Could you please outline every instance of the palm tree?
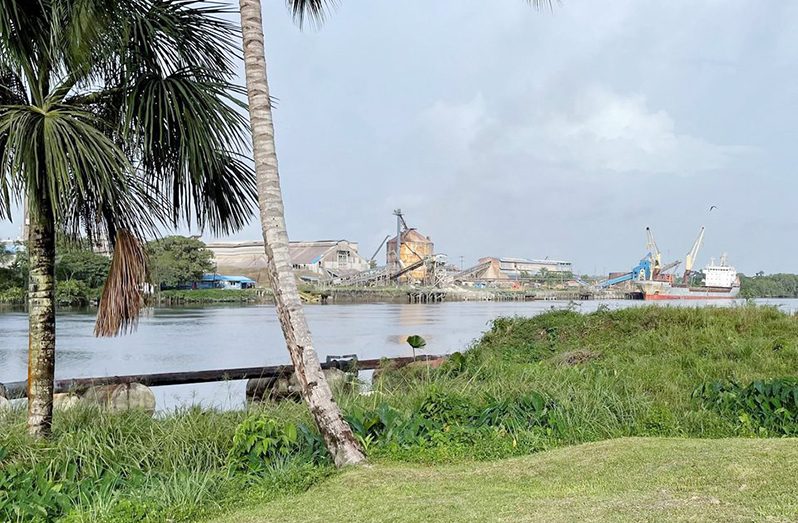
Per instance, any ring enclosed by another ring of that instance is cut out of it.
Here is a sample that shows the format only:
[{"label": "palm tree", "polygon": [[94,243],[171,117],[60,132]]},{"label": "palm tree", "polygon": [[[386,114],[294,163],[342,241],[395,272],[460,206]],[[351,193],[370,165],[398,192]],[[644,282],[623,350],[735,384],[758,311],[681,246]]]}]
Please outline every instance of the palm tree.
[{"label": "palm tree", "polygon": [[[267,271],[275,297],[277,312],[293,365],[305,400],[336,466],[354,465],[365,462],[365,455],[335,402],[320,365],[308,327],[291,264],[277,162],[269,88],[267,78],[260,0],[240,0],[240,9],[250,120],[261,223],[268,264]],[[306,8],[317,13],[322,6],[322,0],[291,0],[291,4],[302,14]]]},{"label": "palm tree", "polygon": [[114,249],[111,270],[103,292],[95,333],[111,337],[134,327],[142,302],[140,286],[147,274],[141,240],[161,225],[192,224],[219,234],[239,229],[253,213],[256,199],[254,174],[242,159],[247,147],[247,121],[236,109],[244,107],[235,97],[244,91],[232,85],[238,28],[223,19],[224,10],[196,0],[0,0],[0,217],[10,218],[11,204],[26,201],[30,218],[27,250],[30,258],[29,293],[29,327],[28,428],[33,436],[47,436],[51,428],[55,346],[54,267],[56,236],[75,237],[83,232],[92,240],[106,239]]},{"label": "palm tree", "polygon": [[[341,466],[365,463],[365,455],[342,416],[322,372],[305,317],[293,272],[289,254],[287,233],[281,192],[266,64],[261,0],[239,0],[249,109],[262,229],[267,257],[269,278],[275,293],[278,315],[290,355],[305,399],[336,465]],[[300,26],[307,18],[322,21],[327,7],[335,0],[285,0]],[[553,0],[525,0],[536,8],[552,7]]]}]

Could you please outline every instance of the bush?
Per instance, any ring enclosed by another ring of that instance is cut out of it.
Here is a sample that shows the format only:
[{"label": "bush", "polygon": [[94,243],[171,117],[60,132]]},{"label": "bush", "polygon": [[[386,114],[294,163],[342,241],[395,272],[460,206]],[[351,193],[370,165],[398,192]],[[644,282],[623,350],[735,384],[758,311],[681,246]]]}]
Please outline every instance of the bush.
[{"label": "bush", "polygon": [[77,280],[69,280],[65,281],[60,281],[56,283],[56,301],[58,305],[65,306],[88,306],[93,300],[97,298],[98,291],[89,287],[85,282]]},{"label": "bush", "polygon": [[0,292],[0,303],[10,304],[17,305],[24,304],[26,297],[26,291],[21,287],[10,287]]},{"label": "bush", "polygon": [[297,426],[292,423],[282,423],[272,418],[261,415],[247,417],[237,428],[233,437],[233,444],[228,455],[228,463],[232,470],[261,473],[270,466],[283,463],[290,455],[299,452],[301,443]]},{"label": "bush", "polygon": [[695,391],[694,396],[701,400],[704,405],[739,423],[742,429],[759,433],[764,432],[779,435],[798,435],[798,378],[784,378],[782,379],[758,380],[744,386],[732,381],[717,381],[703,385]]}]

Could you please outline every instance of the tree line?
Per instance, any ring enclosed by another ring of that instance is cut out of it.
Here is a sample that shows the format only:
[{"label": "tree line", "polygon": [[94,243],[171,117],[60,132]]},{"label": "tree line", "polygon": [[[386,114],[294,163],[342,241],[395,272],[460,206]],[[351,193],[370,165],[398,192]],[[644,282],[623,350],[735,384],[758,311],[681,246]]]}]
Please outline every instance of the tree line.
[{"label": "tree line", "polygon": [[[109,256],[97,252],[85,241],[70,241],[62,240],[57,242],[57,254],[55,259],[56,303],[63,306],[85,306],[98,301],[104,283],[108,277],[111,261]],[[145,244],[149,275],[148,282],[158,289],[177,288],[201,280],[203,275],[216,270],[212,253],[200,239],[176,235],[150,241]],[[0,290],[0,303],[23,304],[26,297],[26,285],[29,274],[29,256],[23,246],[13,252],[9,249],[4,249],[0,256]]]},{"label": "tree line", "polygon": [[741,296],[747,298],[798,298],[798,274],[781,273],[765,275],[762,271],[753,276],[740,275],[741,285]]}]

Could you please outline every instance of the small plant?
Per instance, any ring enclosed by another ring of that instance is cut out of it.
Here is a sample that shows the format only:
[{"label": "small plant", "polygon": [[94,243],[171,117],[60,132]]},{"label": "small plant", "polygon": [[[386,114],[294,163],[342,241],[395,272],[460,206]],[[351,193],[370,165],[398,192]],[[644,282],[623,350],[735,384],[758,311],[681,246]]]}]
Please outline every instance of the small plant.
[{"label": "small plant", "polygon": [[554,407],[554,403],[546,399],[542,394],[533,391],[524,395],[516,397],[499,397],[491,399],[480,417],[480,424],[502,428],[511,431],[521,430],[536,426],[550,426],[552,422],[552,411]]},{"label": "small plant", "polygon": [[234,470],[254,472],[261,472],[269,465],[283,460],[299,449],[299,435],[297,426],[291,423],[280,424],[274,419],[260,415],[249,417],[237,426],[233,439],[233,444],[228,456],[228,464]]},{"label": "small plant", "polygon": [[416,350],[422,348],[426,346],[426,340],[422,337],[418,335],[412,335],[407,338],[407,342],[411,347],[413,351],[413,358],[416,359]]}]

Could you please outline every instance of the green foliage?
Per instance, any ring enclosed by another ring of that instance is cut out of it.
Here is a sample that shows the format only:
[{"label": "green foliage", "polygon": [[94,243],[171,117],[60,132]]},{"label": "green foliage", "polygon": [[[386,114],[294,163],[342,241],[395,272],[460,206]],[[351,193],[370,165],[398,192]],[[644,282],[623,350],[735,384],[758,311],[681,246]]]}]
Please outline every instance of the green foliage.
[{"label": "green foliage", "polygon": [[[136,411],[114,414],[86,407],[56,412],[53,439],[41,445],[27,437],[24,411],[0,412],[0,521],[129,522],[193,521],[220,509],[250,499],[269,499],[281,493],[302,491],[329,473],[329,465],[322,460],[314,460],[308,441],[318,441],[318,434],[305,435],[299,430],[290,449],[282,443],[275,444],[267,454],[274,457],[257,475],[231,468],[228,459],[235,454],[237,429],[250,416],[245,412],[225,412],[195,409],[183,410],[155,419]],[[280,428],[296,422],[282,420],[303,412],[299,406],[286,405],[280,412]]]},{"label": "green foliage", "polygon": [[241,303],[270,302],[272,298],[271,294],[265,293],[260,289],[207,289],[185,290],[176,290],[172,289],[159,292],[158,298],[162,303],[177,304],[204,303]]},{"label": "green foliage", "polygon": [[[530,318],[499,318],[470,350],[455,354],[439,369],[409,368],[385,371],[375,385],[380,398],[408,418],[422,418],[435,436],[422,438],[411,444],[412,450],[394,437],[396,445],[371,442],[372,453],[394,459],[435,462],[493,458],[532,452],[549,447],[624,436],[725,437],[749,433],[734,416],[724,415],[691,399],[694,390],[707,381],[732,380],[743,383],[765,377],[790,375],[798,365],[798,318],[769,307],[744,306],[729,308],[640,307],[613,311],[605,309],[588,315],[566,310],[554,311]],[[569,357],[578,354],[597,354],[601,357]],[[420,405],[427,414],[417,414]]]},{"label": "green foliage", "polygon": [[733,381],[716,381],[702,385],[694,392],[694,396],[703,402],[706,406],[735,421],[739,422],[742,428],[749,429],[753,432],[762,432],[777,435],[798,435],[798,378],[783,378],[781,379],[757,380],[745,386]]},{"label": "green foliage", "polygon": [[181,236],[170,236],[162,239],[152,241],[147,243],[147,250],[151,279],[154,283],[162,288],[174,288],[195,281],[201,280],[203,274],[214,271],[213,253],[205,248],[205,244],[198,239]]},{"label": "green foliage", "polygon": [[1,255],[0,256],[0,296],[5,291],[12,289],[22,289],[27,285],[28,271],[28,265],[27,254],[24,249],[19,249],[13,253],[7,250],[5,246],[0,246]]},{"label": "green foliage", "polygon": [[24,304],[26,297],[26,292],[24,288],[20,287],[10,287],[0,291],[0,303],[16,305]]},{"label": "green foliage", "polygon": [[0,18],[0,46],[3,50],[0,83],[0,217],[9,216],[11,199],[28,197],[30,215],[54,220],[56,229],[72,234],[87,229],[95,238],[124,228],[143,235],[161,224],[193,223],[223,233],[240,228],[252,213],[255,201],[254,173],[240,158],[246,150],[247,122],[239,111],[242,104],[235,97],[242,91],[233,84],[238,28],[224,19],[226,9],[194,0],[175,2],[147,0],[20,2],[11,0]]},{"label": "green foliage", "polygon": [[78,281],[83,283],[89,288],[101,288],[107,277],[110,265],[110,258],[96,253],[89,248],[74,248],[64,249],[62,253],[57,255],[55,267],[56,273],[56,280],[61,282],[72,281]]},{"label": "green foliage", "polygon": [[233,445],[228,456],[228,463],[232,469],[250,472],[261,472],[274,463],[285,459],[299,448],[299,433],[296,425],[292,423],[281,423],[274,419],[261,415],[249,416],[237,427],[233,439]]},{"label": "green foliage", "polygon": [[745,298],[794,298],[798,297],[798,275],[794,274],[786,274],[782,273],[769,275],[764,275],[764,273],[758,273],[752,277],[740,274],[741,286],[740,295]]},{"label": "green foliage", "polygon": [[99,300],[100,289],[94,288],[90,288],[85,282],[77,280],[68,280],[66,281],[58,281],[56,284],[56,304],[63,306],[67,306],[84,307]]},{"label": "green foliage", "polygon": [[[629,436],[712,438],[736,436],[798,435],[797,379],[772,379],[793,374],[798,366],[798,319],[774,308],[745,306],[733,308],[679,308],[643,307],[583,315],[572,311],[553,311],[533,318],[499,318],[475,345],[438,368],[413,367],[385,371],[368,396],[341,391],[335,396],[356,435],[374,462],[401,461],[440,463],[497,459],[586,442]],[[68,522],[193,520],[255,494],[272,500],[275,493],[301,490],[329,473],[329,459],[304,407],[290,402],[265,405],[253,412],[183,411],[154,420],[135,412],[113,416],[88,409],[57,413],[54,441],[40,446],[27,439],[22,412],[0,420],[0,445],[8,454],[0,460],[0,470],[13,465],[5,510],[38,511],[37,504]],[[47,485],[57,485],[70,502],[62,509],[58,497],[42,497]],[[580,351],[601,354],[601,358],[570,359],[563,356]]]},{"label": "green foliage", "polygon": [[422,336],[416,335],[412,335],[407,338],[407,342],[413,349],[417,349],[422,348],[426,346],[426,342]]},{"label": "green foliage", "polygon": [[517,447],[517,436],[542,428],[544,433],[553,429],[553,419],[551,415],[554,405],[538,393],[532,392],[524,396],[503,397],[486,394],[473,398],[439,388],[436,384],[432,384],[418,400],[395,407],[383,400],[372,407],[353,406],[347,409],[346,419],[361,443],[371,454],[398,456],[437,454],[441,456],[471,451],[471,457],[490,457],[503,452],[513,453],[512,446]]},{"label": "green foliage", "polygon": [[75,492],[64,492],[65,485],[73,490],[78,486],[74,483],[55,482],[48,478],[44,467],[40,466],[31,469],[19,464],[11,464],[0,468],[0,517],[4,522],[20,521],[49,520],[67,511],[75,495]]}]

